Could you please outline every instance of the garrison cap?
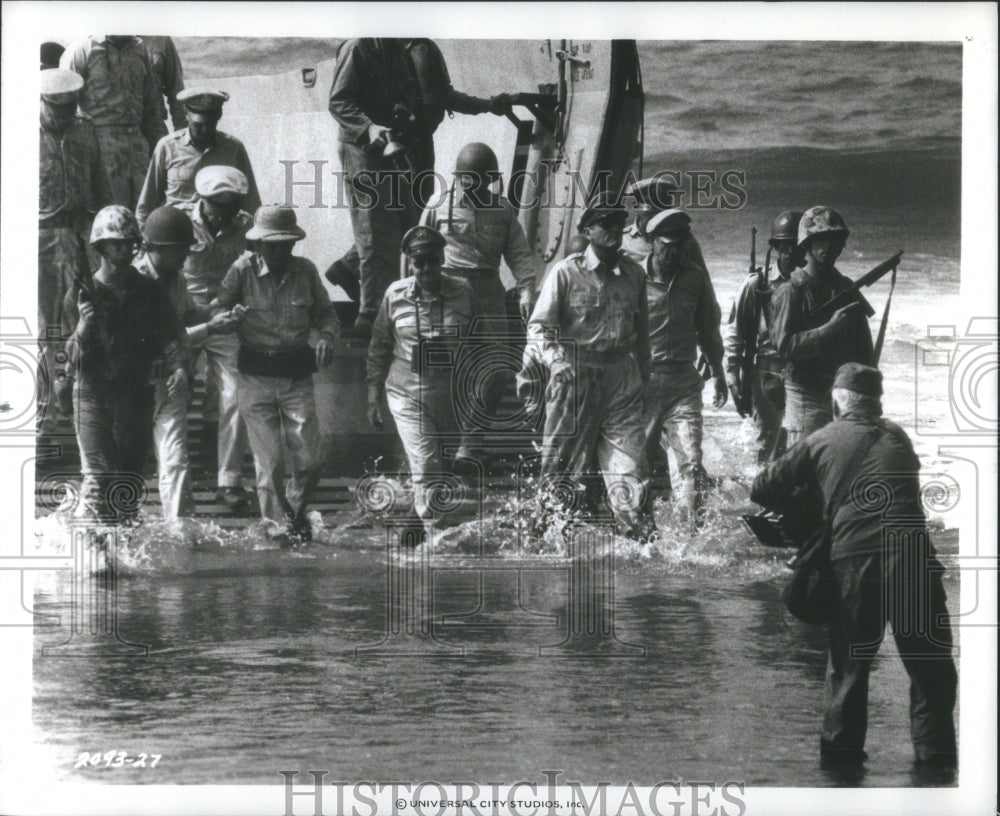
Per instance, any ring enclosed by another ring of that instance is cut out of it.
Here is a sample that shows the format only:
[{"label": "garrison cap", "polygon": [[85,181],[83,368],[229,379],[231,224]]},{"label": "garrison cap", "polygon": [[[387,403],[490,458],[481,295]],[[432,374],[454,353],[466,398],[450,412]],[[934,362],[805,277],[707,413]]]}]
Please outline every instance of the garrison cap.
[{"label": "garrison cap", "polygon": [[439,231],[426,225],[419,225],[408,230],[402,239],[401,247],[403,252],[409,255],[426,254],[442,250],[448,242]]},{"label": "garrison cap", "polygon": [[649,218],[645,228],[647,235],[664,238],[670,241],[680,241],[686,238],[690,233],[690,227],[691,217],[681,209],[669,209],[658,213]]},{"label": "garrison cap", "polygon": [[664,210],[669,209],[673,206],[675,197],[681,192],[679,187],[674,183],[658,176],[632,182],[625,190],[623,195],[627,197],[633,197],[643,209]]},{"label": "garrison cap", "polygon": [[307,234],[298,226],[294,208],[275,205],[259,207],[254,216],[254,224],[246,234],[246,240],[251,241],[278,242],[302,240]]},{"label": "garrison cap", "polygon": [[220,118],[223,105],[229,98],[229,94],[215,89],[203,88],[184,89],[177,94],[177,100],[183,103],[187,112],[208,117]]},{"label": "garrison cap", "polygon": [[74,71],[54,68],[40,71],[40,91],[42,99],[53,104],[67,104],[76,100],[79,92],[84,87],[84,80],[82,76]]},{"label": "garrison cap", "polygon": [[230,166],[220,165],[212,165],[200,169],[197,173],[195,179],[195,187],[197,194],[203,198],[210,198],[228,196],[246,196],[249,190],[247,177],[238,169]]},{"label": "garrison cap", "polygon": [[592,197],[580,217],[578,224],[578,232],[588,228],[611,216],[619,218],[623,227],[627,216],[626,211],[620,200],[620,196],[605,191]]},{"label": "garrison cap", "polygon": [[842,388],[863,395],[873,397],[881,397],[883,393],[883,374],[876,368],[853,362],[843,364],[837,371],[832,388]]}]

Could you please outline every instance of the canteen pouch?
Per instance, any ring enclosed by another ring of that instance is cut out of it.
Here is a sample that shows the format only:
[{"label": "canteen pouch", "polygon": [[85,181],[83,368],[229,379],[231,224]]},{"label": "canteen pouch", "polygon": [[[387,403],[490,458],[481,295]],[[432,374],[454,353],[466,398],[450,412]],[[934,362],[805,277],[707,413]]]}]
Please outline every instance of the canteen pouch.
[{"label": "canteen pouch", "polygon": [[309,376],[318,370],[314,348],[307,346],[287,352],[261,352],[245,346],[241,346],[238,353],[238,369],[241,373],[256,376],[290,378],[294,380]]}]

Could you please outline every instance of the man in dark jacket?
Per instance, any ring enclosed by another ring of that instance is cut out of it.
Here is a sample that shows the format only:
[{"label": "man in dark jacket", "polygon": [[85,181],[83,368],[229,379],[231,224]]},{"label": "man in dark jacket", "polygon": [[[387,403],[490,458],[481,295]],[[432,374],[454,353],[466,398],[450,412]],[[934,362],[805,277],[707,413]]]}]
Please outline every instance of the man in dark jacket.
[{"label": "man in dark jacket", "polygon": [[[327,278],[353,295],[360,276],[359,313],[354,329],[359,336],[370,337],[372,324],[387,286],[398,277],[401,237],[417,223],[428,196],[432,193],[434,161],[433,136],[446,111],[474,114],[490,112],[501,116],[510,103],[504,94],[487,99],[464,95],[453,88],[442,54],[434,42],[424,39],[367,38],[346,40],[338,50],[328,109],[339,125],[339,158],[352,192],[350,204],[355,246],[326,272]],[[403,170],[402,183],[392,184],[392,173]]]},{"label": "man in dark jacket", "polygon": [[806,438],[757,476],[751,492],[752,500],[774,511],[787,512],[794,489],[806,487],[822,497],[825,520],[831,529],[831,558],[836,590],[829,628],[830,649],[826,677],[826,709],[821,740],[821,757],[825,762],[858,764],[866,758],[868,677],[888,620],[911,683],[910,706],[911,735],[917,763],[954,767],[957,756],[953,717],[957,680],[940,565],[935,559],[919,497],[919,462],[907,434],[897,425],[881,417],[882,374],[876,369],[848,362],[837,371],[832,390],[834,421]]},{"label": "man in dark jacket", "polygon": [[831,420],[830,389],[836,372],[843,363],[853,362],[869,365],[873,360],[873,343],[860,296],[835,312],[825,323],[809,316],[818,308],[852,284],[833,266],[844,248],[849,232],[842,217],[829,207],[815,206],[806,211],[799,222],[798,243],[805,259],[805,268],[793,270],[787,283],[777,288],[771,299],[771,338],[783,364],[786,402],[784,421],[789,448]]}]

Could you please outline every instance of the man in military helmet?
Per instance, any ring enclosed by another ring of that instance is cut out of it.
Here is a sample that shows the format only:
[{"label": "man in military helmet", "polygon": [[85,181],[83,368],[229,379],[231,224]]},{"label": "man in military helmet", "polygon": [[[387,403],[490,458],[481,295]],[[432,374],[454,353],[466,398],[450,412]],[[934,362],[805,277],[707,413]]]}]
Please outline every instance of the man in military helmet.
[{"label": "man in military helmet", "polygon": [[805,268],[793,270],[786,283],[778,287],[771,297],[770,337],[784,366],[783,374],[786,398],[784,422],[789,448],[832,420],[830,393],[835,373],[842,364],[850,362],[870,365],[873,359],[873,344],[868,324],[859,298],[838,310],[822,324],[809,316],[814,310],[851,285],[851,281],[836,269],[835,264],[846,243],[849,231],[841,215],[828,206],[816,206],[807,210],[800,219],[797,237],[798,247],[805,260]]},{"label": "man in military helmet", "polygon": [[81,457],[83,510],[111,522],[138,509],[118,506],[108,490],[117,478],[141,485],[152,429],[153,390],[150,384],[153,361],[163,354],[167,390],[173,396],[184,389],[186,380],[176,314],[160,284],[142,275],[132,265],[135,248],[142,239],[132,213],[119,205],[110,205],[97,213],[89,239],[102,261],[92,280],[77,279],[65,296],[63,322],[66,349],[75,377],[73,396],[74,423]]},{"label": "man in military helmet", "polygon": [[953,709],[956,701],[957,678],[941,568],[929,537],[920,496],[920,464],[909,437],[898,425],[882,417],[882,374],[875,368],[848,362],[839,367],[831,384],[832,421],[802,440],[758,475],[751,490],[752,500],[780,513],[793,512],[797,488],[810,487],[822,495],[824,514],[816,523],[830,525],[833,593],[828,626],[829,654],[826,675],[826,708],[820,740],[821,761],[833,765],[859,765],[868,757],[864,750],[868,723],[868,692],[871,667],[883,639],[887,620],[891,623],[896,646],[910,679],[909,705],[911,737],[917,763],[954,769],[957,762]]},{"label": "man in military helmet", "polygon": [[[414,507],[428,535],[434,533],[436,516],[429,494],[432,482],[443,473],[442,446],[458,439],[459,431],[453,389],[456,381],[454,365],[479,313],[478,299],[469,281],[442,272],[446,256],[446,238],[436,229],[421,225],[408,230],[402,245],[408,276],[389,285],[384,296],[374,326],[367,359],[368,419],[374,427],[382,427],[381,401],[386,398],[408,459],[414,490]],[[453,364],[440,364],[448,357]]]},{"label": "man in military helmet", "polygon": [[75,71],[83,77],[85,84],[80,99],[81,110],[90,117],[96,127],[104,164],[108,172],[113,201],[129,209],[134,208],[139,197],[148,165],[151,150],[166,132],[166,127],[159,113],[161,105],[148,53],[138,36],[108,36],[100,37],[90,36],[70,46],[61,58],[61,68]]},{"label": "man in military helmet", "polygon": [[[308,500],[318,483],[323,461],[312,374],[332,361],[334,341],[339,333],[339,321],[314,265],[307,259],[293,255],[294,244],[305,237],[291,207],[265,206],[258,209],[246,240],[254,243],[254,251],[234,263],[223,281],[213,307],[216,312],[229,310],[239,304],[246,308],[239,325],[238,391],[239,411],[245,422],[255,464],[261,514],[268,524],[268,535],[283,546],[311,540],[311,526],[306,515]],[[311,330],[320,336],[314,349],[309,344]],[[285,463],[284,449],[289,452],[291,461]],[[286,490],[285,472],[291,476]]]},{"label": "man in military helmet", "polygon": [[626,214],[617,197],[604,193],[592,198],[579,220],[579,230],[590,240],[586,251],[561,260],[547,273],[528,324],[524,368],[518,378],[519,395],[525,398],[538,380],[533,371],[539,361],[548,371],[539,505],[563,504],[568,495],[584,496],[588,474],[596,461],[602,473],[621,532],[641,538],[651,533],[652,522],[647,505],[648,480],[644,454],[645,440],[642,424],[642,386],[650,377],[651,363],[646,278],[641,267],[619,253]]},{"label": "man in military helmet", "polygon": [[[527,322],[534,302],[536,281],[541,270],[539,259],[529,248],[515,209],[506,198],[492,191],[492,186],[500,177],[496,155],[488,145],[471,142],[463,147],[456,160],[455,182],[445,199],[425,211],[421,222],[439,231],[445,238],[445,273],[468,280],[476,293],[481,314],[486,319],[478,321],[475,332],[492,336],[493,344],[499,338],[514,338],[518,336],[507,323],[506,294],[498,272],[501,260],[506,262],[517,283],[519,311],[522,321]],[[494,418],[507,381],[502,372],[483,383],[482,393],[466,395],[483,415]],[[482,459],[483,454],[473,434],[462,444],[455,458]]]},{"label": "man in military helmet", "polygon": [[[248,196],[249,184],[247,177],[238,169],[224,164],[200,168],[194,180],[197,199],[190,213],[195,239],[183,267],[183,277],[192,300],[199,309],[208,311],[230,267],[247,249],[246,235],[253,223],[253,217],[243,209]],[[241,513],[247,509],[248,497],[243,488],[242,463],[249,445],[244,423],[239,412],[237,391],[239,342],[235,334],[223,332],[202,336],[191,340],[192,363],[196,365],[203,354],[205,361],[205,393],[202,436],[200,443],[201,459],[207,468],[217,469],[217,499],[231,513]]]},{"label": "man in military helmet", "polygon": [[643,421],[650,469],[668,445],[673,450],[684,489],[683,497],[691,519],[697,524],[702,523],[707,480],[702,461],[703,413],[702,394],[704,383],[694,364],[699,347],[708,360],[714,377],[714,408],[720,408],[726,401],[728,393],[723,371],[723,349],[719,326],[721,315],[710,278],[704,268],[691,259],[684,246],[691,238],[690,217],[681,209],[670,209],[654,214],[645,227],[654,247],[644,263],[649,319],[649,341],[652,358],[652,373],[643,390]]},{"label": "man in military helmet", "polygon": [[726,380],[736,408],[741,416],[751,415],[757,427],[757,459],[759,463],[771,461],[785,451],[785,441],[782,426],[785,398],[781,361],[769,335],[770,301],[774,290],[789,279],[791,272],[804,263],[799,254],[797,241],[798,225],[802,215],[800,211],[786,210],[774,220],[769,245],[777,256],[777,278],[773,281],[768,279],[769,269],[757,269],[749,274],[733,305],[725,335],[726,363]]},{"label": "man in military helmet", "polygon": [[[342,168],[353,188],[350,203],[355,247],[326,272],[327,279],[349,291],[360,278],[359,314],[353,330],[360,336],[368,337],[382,297],[387,285],[398,276],[401,236],[418,222],[422,210],[432,192],[434,161],[433,135],[446,111],[473,114],[491,112],[500,116],[510,107],[507,95],[497,95],[488,100],[463,94],[454,90],[440,49],[431,41],[384,38],[347,39],[339,48],[329,100],[329,111],[339,125],[339,155]],[[402,183],[391,178],[403,171]],[[374,206],[369,206],[369,197],[375,196]]]},{"label": "man in military helmet", "polygon": [[242,141],[217,129],[224,103],[229,99],[228,93],[208,88],[194,88],[180,91],[176,97],[186,108],[188,126],[165,136],[156,144],[136,210],[136,215],[141,225],[153,208],[165,203],[189,212],[194,207],[197,197],[195,178],[200,169],[218,165],[236,168],[247,178],[247,189],[244,207],[253,213],[260,204],[260,198],[249,157]]},{"label": "man in military helmet", "polygon": [[221,313],[213,317],[207,309],[197,307],[188,291],[181,269],[195,238],[190,219],[182,211],[165,204],[153,211],[143,228],[142,253],[135,260],[134,267],[141,274],[159,283],[178,318],[178,338],[184,353],[186,378],[169,369],[163,356],[154,361],[152,379],[154,389],[153,428],[154,452],[158,463],[159,491],[164,518],[173,521],[189,515],[194,510],[189,481],[188,436],[187,416],[189,400],[189,385],[193,372],[190,345],[197,346],[210,336],[235,332],[240,312]]},{"label": "man in military helmet", "polygon": [[110,189],[94,127],[88,119],[78,114],[77,101],[84,80],[75,72],[50,69],[41,71],[38,244],[38,329],[42,347],[43,372],[38,379],[38,431],[43,434],[55,433],[57,425],[53,388],[55,383],[57,346],[61,335],[63,300],[75,277],[91,275],[85,243],[94,214],[110,202]]}]

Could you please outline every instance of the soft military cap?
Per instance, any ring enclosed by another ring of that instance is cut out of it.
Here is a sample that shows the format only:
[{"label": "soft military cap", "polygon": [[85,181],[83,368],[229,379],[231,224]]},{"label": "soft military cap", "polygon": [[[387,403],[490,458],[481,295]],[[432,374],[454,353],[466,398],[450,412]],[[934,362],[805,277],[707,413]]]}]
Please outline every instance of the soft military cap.
[{"label": "soft military cap", "polygon": [[832,388],[839,388],[847,390],[863,395],[873,397],[881,397],[883,393],[883,374],[876,368],[852,362],[844,364],[837,370]]},{"label": "soft military cap", "polygon": [[307,234],[298,226],[295,211],[290,207],[272,205],[259,207],[254,216],[254,224],[245,236],[248,241],[280,242],[285,241],[298,241],[303,239]]},{"label": "soft military cap", "polygon": [[238,169],[230,166],[218,165],[201,168],[197,173],[195,179],[195,187],[197,194],[203,198],[209,198],[227,196],[246,196],[249,188],[247,177]]},{"label": "soft military cap", "polygon": [[608,192],[603,192],[592,197],[581,215],[578,225],[578,230],[581,231],[594,225],[609,215],[620,216],[623,227],[626,216],[626,211],[620,200],[620,197]]},{"label": "soft military cap", "polygon": [[423,225],[419,225],[412,228],[402,237],[401,250],[408,255],[426,254],[440,251],[446,246],[447,242],[443,235],[436,229]]},{"label": "soft military cap", "polygon": [[185,89],[177,94],[177,100],[183,103],[189,113],[217,118],[221,115],[223,104],[230,98],[228,93],[214,89],[195,88],[193,89]]},{"label": "soft military cap", "polygon": [[672,241],[679,241],[687,237],[690,233],[690,227],[691,217],[681,209],[670,209],[656,214],[649,219],[646,225],[646,235],[660,237]]},{"label": "soft military cap", "polygon": [[82,76],[74,71],[54,68],[40,71],[40,91],[42,99],[53,104],[67,104],[76,100],[79,92],[84,87],[84,80]]}]

